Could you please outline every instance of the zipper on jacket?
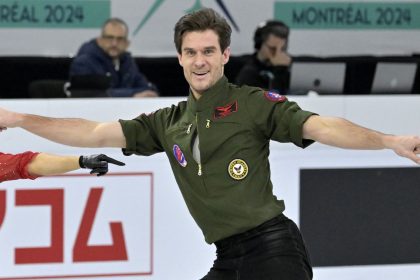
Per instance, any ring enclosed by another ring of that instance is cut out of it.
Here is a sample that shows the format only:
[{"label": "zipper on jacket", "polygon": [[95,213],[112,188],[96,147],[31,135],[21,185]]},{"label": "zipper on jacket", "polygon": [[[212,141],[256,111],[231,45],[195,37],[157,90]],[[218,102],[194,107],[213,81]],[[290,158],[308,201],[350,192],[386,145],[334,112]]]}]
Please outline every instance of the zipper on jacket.
[{"label": "zipper on jacket", "polygon": [[206,128],[210,128],[210,121],[208,118],[206,121]]},{"label": "zipper on jacket", "polygon": [[[200,159],[199,163],[197,160],[198,167],[198,170],[197,175],[200,176],[202,175],[202,170],[201,159],[201,155],[199,147],[198,148],[198,152],[200,155]],[[195,137],[199,137],[198,120],[198,116],[196,113],[195,118],[197,130],[197,136]],[[195,141],[197,141],[196,139]]]},{"label": "zipper on jacket", "polygon": [[202,175],[202,168],[201,163],[198,163],[198,171],[197,175],[200,176]]},{"label": "zipper on jacket", "polygon": [[190,134],[191,130],[191,128],[193,124],[189,124],[186,132],[188,134]]}]

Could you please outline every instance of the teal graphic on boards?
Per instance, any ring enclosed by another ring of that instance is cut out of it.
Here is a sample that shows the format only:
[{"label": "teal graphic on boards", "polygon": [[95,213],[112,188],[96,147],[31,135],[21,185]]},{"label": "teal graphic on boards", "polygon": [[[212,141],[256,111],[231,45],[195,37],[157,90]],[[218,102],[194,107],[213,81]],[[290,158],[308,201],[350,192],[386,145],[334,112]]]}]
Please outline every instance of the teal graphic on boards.
[{"label": "teal graphic on boards", "polygon": [[104,21],[109,18],[111,13],[110,0],[31,0],[0,0],[0,28],[96,28],[101,27]]},{"label": "teal graphic on boards", "polygon": [[274,5],[274,17],[287,23],[291,28],[296,29],[361,29],[420,29],[420,3],[408,2],[336,2],[289,2],[277,1]]},{"label": "teal graphic on boards", "polygon": [[[135,29],[132,35],[136,35],[153,15],[155,14],[158,9],[165,1],[166,0],[155,0],[155,1],[150,7],[146,14],[142,19]],[[224,15],[229,21],[235,30],[239,32],[239,27],[228,9],[223,1],[224,0],[215,0],[216,3],[222,11]],[[201,0],[195,0],[194,4],[189,8],[184,11],[187,13],[193,12],[200,9],[204,7],[201,2]]]}]

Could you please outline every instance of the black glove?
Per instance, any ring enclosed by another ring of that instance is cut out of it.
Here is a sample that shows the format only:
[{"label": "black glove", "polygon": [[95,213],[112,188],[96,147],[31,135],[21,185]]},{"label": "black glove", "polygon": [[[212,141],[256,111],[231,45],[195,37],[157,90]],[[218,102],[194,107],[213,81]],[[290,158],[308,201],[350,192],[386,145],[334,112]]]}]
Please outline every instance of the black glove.
[{"label": "black glove", "polygon": [[115,164],[119,166],[123,166],[126,164],[124,163],[109,157],[104,154],[95,154],[97,155],[81,156],[79,158],[79,164],[81,168],[87,168],[92,169],[90,173],[91,174],[97,174],[97,176],[105,175],[108,171],[108,163],[110,163]]}]

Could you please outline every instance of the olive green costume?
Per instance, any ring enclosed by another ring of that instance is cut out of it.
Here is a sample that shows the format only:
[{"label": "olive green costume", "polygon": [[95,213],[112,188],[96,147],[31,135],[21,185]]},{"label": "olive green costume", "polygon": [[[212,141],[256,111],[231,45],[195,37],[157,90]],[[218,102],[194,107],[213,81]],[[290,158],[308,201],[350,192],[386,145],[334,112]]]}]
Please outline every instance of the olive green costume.
[{"label": "olive green costume", "polygon": [[[298,105],[275,93],[265,92],[258,88],[245,86],[239,87],[228,82],[224,76],[216,84],[205,92],[197,102],[190,92],[189,99],[169,108],[161,109],[149,115],[143,114],[133,120],[120,120],[126,140],[125,154],[151,155],[155,153],[166,151],[177,182],[191,214],[203,232],[206,242],[210,243],[249,230],[282,213],[285,207],[283,201],[276,198],[273,194],[268,157],[270,139],[281,142],[291,142],[300,147],[305,147],[313,142],[302,138],[302,125],[313,113],[299,109]],[[193,156],[193,142],[198,134],[201,163],[197,163]]]}]

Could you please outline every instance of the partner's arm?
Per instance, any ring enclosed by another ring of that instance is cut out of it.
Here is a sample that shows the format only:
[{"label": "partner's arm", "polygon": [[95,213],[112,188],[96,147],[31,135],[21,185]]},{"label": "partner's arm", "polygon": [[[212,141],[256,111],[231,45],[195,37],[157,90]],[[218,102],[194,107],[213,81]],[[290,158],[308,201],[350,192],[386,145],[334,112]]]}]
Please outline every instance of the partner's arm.
[{"label": "partner's arm", "polygon": [[36,153],[28,151],[20,154],[8,154],[0,153],[0,182],[21,179],[36,179],[37,177],[44,176],[61,174],[82,168],[86,168],[91,169],[91,174],[103,175],[108,172],[108,163],[115,164],[121,166],[125,165],[125,164],[103,154],[86,156],[63,156],[44,153]]},{"label": "partner's arm", "polygon": [[79,156],[61,156],[43,153],[40,153],[34,157],[28,164],[27,169],[28,173],[32,176],[44,176],[60,174],[75,170],[81,168],[79,164]]}]

